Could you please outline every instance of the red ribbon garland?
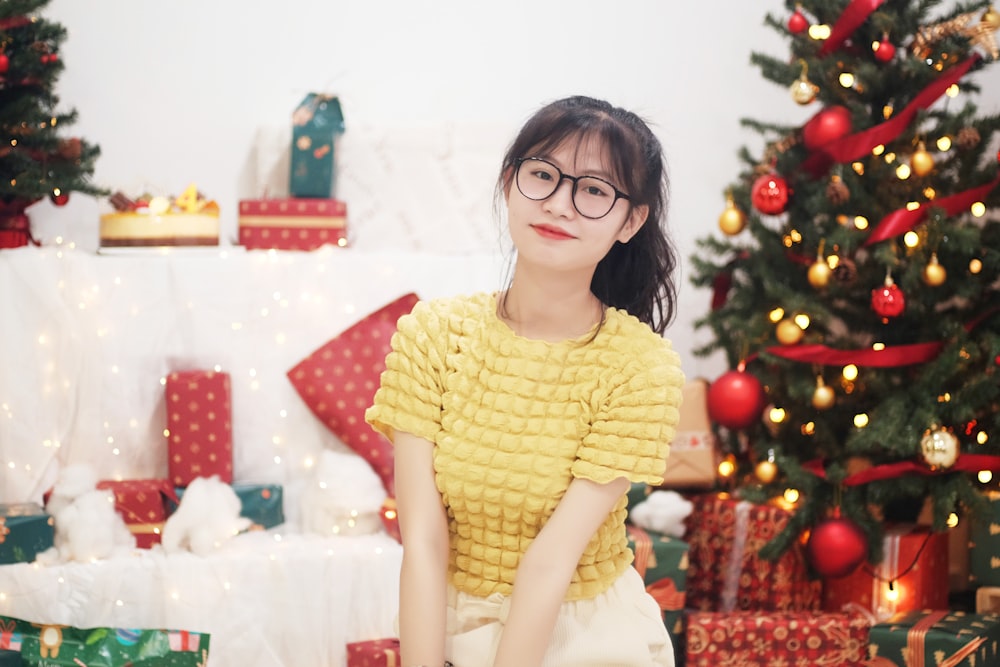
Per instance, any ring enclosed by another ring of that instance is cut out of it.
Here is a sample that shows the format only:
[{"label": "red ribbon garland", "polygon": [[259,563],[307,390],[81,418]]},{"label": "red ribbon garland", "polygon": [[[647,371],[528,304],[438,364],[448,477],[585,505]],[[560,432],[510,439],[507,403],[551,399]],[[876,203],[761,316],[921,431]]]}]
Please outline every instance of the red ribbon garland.
[{"label": "red ribbon garland", "polygon": [[4,30],[4,31],[16,28],[22,27],[31,23],[31,19],[25,16],[19,16],[1,20],[0,21],[0,30]]},{"label": "red ribbon garland", "polygon": [[919,111],[928,108],[952,85],[962,78],[980,58],[978,54],[974,54],[964,62],[950,69],[929,84],[897,115],[885,122],[858,133],[847,136],[829,143],[813,154],[802,163],[802,167],[817,177],[828,170],[832,163],[847,163],[866,155],[876,146],[888,143],[901,133]]},{"label": "red ribbon garland", "polygon": [[831,30],[831,34],[825,41],[819,52],[819,56],[823,57],[840,47],[843,43],[885,0],[853,0],[841,15]]},{"label": "red ribbon garland", "polygon": [[[945,474],[955,472],[978,472],[984,470],[989,470],[993,472],[1000,472],[1000,456],[972,454],[960,454],[954,465],[947,469],[933,469],[922,463],[914,460],[901,461],[874,466],[870,468],[848,476],[841,482],[845,486],[857,486],[876,481],[899,478],[907,474],[917,474],[926,476]],[[803,469],[822,479],[826,479],[826,471],[821,460],[813,460],[802,465]]]},{"label": "red ribbon garland", "polygon": [[972,189],[925,203],[912,210],[900,209],[889,214],[883,218],[869,236],[863,245],[869,245],[892,238],[911,230],[926,218],[930,208],[938,207],[944,209],[947,215],[954,216],[966,209],[973,203],[983,200],[989,192],[1000,184],[1000,172],[993,181]]},{"label": "red ribbon garland", "polygon": [[842,365],[853,364],[863,367],[889,368],[928,362],[938,355],[943,345],[940,341],[892,346],[876,350],[868,348],[851,350],[839,350],[820,344],[788,346],[773,346],[765,349],[769,354],[793,361],[825,365]]}]

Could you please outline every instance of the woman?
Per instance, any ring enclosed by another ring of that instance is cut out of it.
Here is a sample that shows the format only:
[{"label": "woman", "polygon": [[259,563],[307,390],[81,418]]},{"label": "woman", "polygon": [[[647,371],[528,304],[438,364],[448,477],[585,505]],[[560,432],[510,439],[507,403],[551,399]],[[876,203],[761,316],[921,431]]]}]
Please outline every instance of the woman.
[{"label": "woman", "polygon": [[646,124],[632,113],[588,97],[571,97],[543,106],[522,128],[504,157],[496,191],[506,202],[509,232],[517,253],[510,283],[503,292],[421,302],[401,320],[367,421],[395,444],[396,495],[403,545],[399,623],[403,667],[533,667],[596,665],[674,665],[673,651],[658,608],[633,567],[624,524],[629,482],[660,483],[677,418],[683,377],[678,356],[662,334],[675,312],[675,252],[664,230],[667,184],[661,146]]}]

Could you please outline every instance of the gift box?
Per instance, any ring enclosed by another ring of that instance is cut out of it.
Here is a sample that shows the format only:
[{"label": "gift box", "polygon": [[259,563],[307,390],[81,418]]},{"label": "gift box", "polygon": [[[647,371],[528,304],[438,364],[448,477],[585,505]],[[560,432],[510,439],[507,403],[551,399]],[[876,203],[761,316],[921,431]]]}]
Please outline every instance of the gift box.
[{"label": "gift box", "polygon": [[136,537],[136,545],[140,548],[149,548],[160,543],[163,526],[172,508],[176,507],[177,497],[168,479],[139,479],[119,481],[104,480],[97,483],[97,488],[111,491],[114,495],[115,509],[125,522],[130,531]]},{"label": "gift box", "polygon": [[[256,528],[268,529],[283,524],[285,520],[283,508],[283,486],[272,484],[232,483],[231,487],[241,502],[241,516],[250,519]],[[179,487],[174,490],[178,502],[167,506],[171,513],[183,497],[185,488]]]},{"label": "gift box", "polygon": [[678,658],[683,655],[685,593],[688,565],[688,545],[684,541],[629,524],[626,526],[628,537],[628,543],[634,554],[633,565],[642,577],[647,591],[659,604],[665,625],[671,637],[675,652]]},{"label": "gift box", "polygon": [[971,517],[969,541],[970,581],[976,586],[1000,586],[1000,493],[991,491],[986,494],[989,510],[985,515]]},{"label": "gift box", "polygon": [[712,430],[707,408],[707,381],[700,379],[687,382],[682,389],[682,402],[674,439],[672,441],[661,488],[670,489],[710,489],[715,486],[719,459],[716,439]]},{"label": "gift box", "polygon": [[54,520],[40,505],[33,503],[19,503],[17,504],[0,504],[0,565],[21,562],[33,562],[37,554],[53,546],[54,536]]},{"label": "gift box", "polygon": [[869,639],[869,660],[866,664],[872,667],[936,667],[946,665],[950,667],[983,667],[1000,663],[1000,616],[972,614],[954,611],[913,611],[897,614],[883,623],[872,626]]},{"label": "gift box", "polygon": [[15,636],[20,644],[20,654],[25,665],[44,667],[84,665],[88,667],[205,667],[208,661],[210,638],[209,634],[174,630],[97,627],[93,628],[79,628],[61,625],[28,622],[20,619],[0,616],[0,648],[5,644],[13,645]]},{"label": "gift box", "polygon": [[976,592],[976,613],[981,614],[1000,614],[1000,587],[980,587]]},{"label": "gift box", "polygon": [[335,169],[335,145],[337,137],[345,131],[344,119],[339,98],[309,92],[292,114],[292,136],[289,191],[293,197],[308,198],[331,198],[334,187]]},{"label": "gift box", "polygon": [[343,247],[347,245],[347,212],[346,203],[335,199],[319,199],[285,198],[277,199],[240,200],[238,221],[239,243],[249,249],[313,250],[327,244],[331,244]]},{"label": "gift box", "polygon": [[863,615],[842,613],[792,612],[738,612],[689,612],[687,618],[685,657],[687,667],[716,667],[723,665],[754,667],[821,665],[825,667],[853,667],[864,664],[869,625]]},{"label": "gift box", "polygon": [[948,609],[949,580],[948,563],[948,533],[930,531],[927,527],[907,524],[887,527],[883,539],[883,561],[876,565],[865,563],[845,577],[827,579],[823,593],[823,609],[831,611],[841,611],[855,607],[865,610],[881,622],[896,613],[924,609]]},{"label": "gift box", "polygon": [[789,510],[777,503],[758,505],[721,494],[698,494],[690,499],[695,507],[686,520],[685,540],[689,545],[689,567],[686,593],[688,607],[704,611],[760,610],[797,611],[818,609],[821,599],[821,582],[810,579],[809,571],[800,544],[796,542],[776,560],[768,560],[759,556],[759,551],[785,528],[791,515]]},{"label": "gift box", "polygon": [[231,383],[229,373],[207,370],[192,370],[169,373],[165,385],[167,416],[169,479],[173,486],[185,487],[195,478],[217,476],[222,482],[231,483],[233,478]]},{"label": "gift box", "polygon": [[399,639],[393,638],[347,643],[347,667],[400,667]]},{"label": "gift box", "polygon": [[[11,651],[0,649],[0,667],[21,667],[25,664],[22,659],[20,651]],[[0,236],[0,245],[2,242],[2,236]]]}]

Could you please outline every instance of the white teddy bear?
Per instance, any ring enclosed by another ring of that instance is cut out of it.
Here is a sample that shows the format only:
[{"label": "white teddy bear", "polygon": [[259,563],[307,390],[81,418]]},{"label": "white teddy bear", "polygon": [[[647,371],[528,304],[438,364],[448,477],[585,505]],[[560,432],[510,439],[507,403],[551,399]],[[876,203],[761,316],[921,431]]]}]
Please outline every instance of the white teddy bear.
[{"label": "white teddy bear", "polygon": [[387,495],[379,478],[369,464],[356,454],[336,452],[327,449],[322,452],[301,496],[302,525],[305,532],[326,536],[373,534],[382,528],[380,509]]},{"label": "white teddy bear", "polygon": [[252,525],[251,520],[241,516],[241,501],[231,486],[219,480],[216,475],[210,478],[200,477],[192,481],[183,492],[179,506],[167,520],[162,531],[161,544],[168,553],[187,550],[197,555],[205,556],[220,548],[223,544]]},{"label": "white teddy bear", "polygon": [[54,547],[39,557],[43,562],[68,561],[92,561],[131,551],[136,547],[135,539],[122,518],[115,510],[114,495],[111,491],[97,488],[98,477],[90,464],[74,464],[60,469],[55,483],[46,503],[46,510],[54,519]]},{"label": "white teddy bear", "polygon": [[629,520],[639,527],[662,534],[678,538],[683,538],[685,531],[685,520],[693,510],[693,504],[675,491],[661,490],[654,490],[642,501],[629,510]]}]

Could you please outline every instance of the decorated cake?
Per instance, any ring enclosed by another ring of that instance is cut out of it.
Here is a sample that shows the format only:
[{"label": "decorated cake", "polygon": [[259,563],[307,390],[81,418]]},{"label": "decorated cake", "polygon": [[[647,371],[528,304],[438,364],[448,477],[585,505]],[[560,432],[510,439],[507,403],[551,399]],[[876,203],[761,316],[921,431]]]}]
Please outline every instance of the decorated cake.
[{"label": "decorated cake", "polygon": [[219,244],[220,227],[218,206],[215,202],[204,198],[192,183],[178,198],[145,195],[132,199],[119,192],[111,196],[110,201],[116,211],[100,215],[100,247],[185,246],[215,246]]}]

